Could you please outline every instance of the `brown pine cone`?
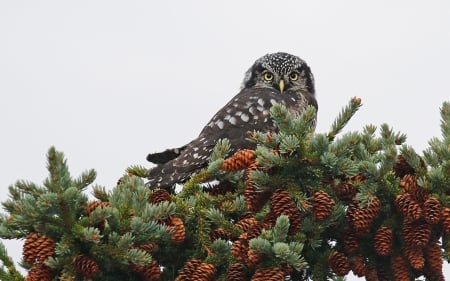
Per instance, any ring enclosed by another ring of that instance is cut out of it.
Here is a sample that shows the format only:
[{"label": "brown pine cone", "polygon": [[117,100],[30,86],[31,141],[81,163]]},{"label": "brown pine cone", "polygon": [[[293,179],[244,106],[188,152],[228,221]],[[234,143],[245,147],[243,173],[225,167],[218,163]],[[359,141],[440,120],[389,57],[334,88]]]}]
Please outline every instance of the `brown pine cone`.
[{"label": "brown pine cone", "polygon": [[366,269],[365,261],[364,257],[361,255],[357,255],[359,256],[354,257],[350,262],[351,269],[354,274],[358,277],[362,277],[366,275],[367,267]]},{"label": "brown pine cone", "polygon": [[239,239],[239,240],[234,241],[231,248],[231,252],[238,262],[246,262],[247,260],[247,254],[249,249],[248,240]]},{"label": "brown pine cone", "polygon": [[212,230],[209,234],[211,241],[218,240],[216,239],[230,240],[232,237],[231,233],[230,233],[226,231],[222,228],[219,228]]},{"label": "brown pine cone", "polygon": [[251,163],[255,162],[256,156],[256,154],[254,150],[247,149],[243,149],[236,152],[231,156],[229,158],[225,159],[221,167],[222,170],[232,171],[241,170],[247,168]]},{"label": "brown pine cone", "polygon": [[415,171],[406,161],[403,156],[399,155],[397,159],[397,161],[393,168],[394,173],[398,176],[396,177],[402,178],[406,175],[415,175]]},{"label": "brown pine cone", "polygon": [[415,175],[411,175],[407,174],[402,179],[399,184],[399,186],[403,188],[407,193],[411,194],[412,198],[416,201],[420,203],[423,203],[429,196],[429,192],[421,187],[417,184],[417,178]]},{"label": "brown pine cone", "polygon": [[250,218],[245,218],[240,220],[235,223],[235,226],[245,232],[249,230],[252,226],[256,225],[259,222],[253,217],[248,217]]},{"label": "brown pine cone", "polygon": [[249,267],[254,267],[262,260],[263,256],[263,254],[257,252],[251,249],[249,249],[247,253],[247,263]]},{"label": "brown pine cone", "polygon": [[406,219],[410,221],[415,221],[419,220],[422,216],[423,214],[421,206],[417,203],[409,193],[402,193],[404,194],[397,195],[395,201],[395,202],[397,209],[402,216]]},{"label": "brown pine cone", "polygon": [[389,227],[381,226],[376,232],[374,238],[374,249],[377,254],[381,256],[385,256],[389,255],[392,249],[393,235],[392,229],[388,228]]},{"label": "brown pine cone", "polygon": [[290,224],[289,233],[291,235],[296,233],[300,231],[301,227],[301,215],[299,210],[287,191],[282,189],[276,189],[270,199],[271,212],[277,217],[284,215],[288,216]]},{"label": "brown pine cone", "polygon": [[283,281],[284,279],[284,274],[282,270],[277,267],[273,268],[264,269],[262,268],[257,269],[251,279],[251,281]]},{"label": "brown pine cone", "polygon": [[424,267],[425,261],[422,247],[420,247],[409,245],[405,245],[403,249],[403,253],[406,258],[413,269],[417,270],[421,270]]},{"label": "brown pine cone", "polygon": [[159,190],[155,190],[151,195],[149,199],[150,203],[154,204],[158,204],[166,201],[171,202],[171,196],[169,192],[167,190],[163,189],[157,189]]},{"label": "brown pine cone", "polygon": [[36,262],[42,263],[46,261],[49,257],[55,255],[55,248],[56,244],[53,240],[45,235],[38,233],[33,232],[28,235],[24,243],[23,248],[23,258],[26,263],[33,264]]},{"label": "brown pine cone", "polygon": [[215,271],[215,268],[213,264],[202,262],[196,269],[194,273],[192,275],[191,280],[206,281],[210,281],[214,275]]},{"label": "brown pine cone", "polygon": [[334,273],[338,276],[344,276],[348,274],[351,268],[348,260],[346,255],[343,253],[335,251],[334,251],[329,255],[328,262],[330,267]]},{"label": "brown pine cone", "polygon": [[33,264],[34,264],[38,256],[38,249],[37,249],[39,245],[37,242],[41,235],[40,233],[33,232],[29,234],[28,234],[24,243],[23,248],[23,259],[26,263]]},{"label": "brown pine cone", "polygon": [[131,270],[132,270],[139,273],[143,276],[146,281],[150,281],[159,280],[159,279],[161,275],[161,270],[156,260],[152,260],[150,264],[144,265],[138,265],[134,264],[130,265]]},{"label": "brown pine cone", "polygon": [[419,222],[413,222],[403,221],[402,230],[402,235],[405,245],[415,246],[419,247],[423,247],[428,244],[431,234],[432,228],[430,224]]},{"label": "brown pine cone", "polygon": [[348,207],[346,215],[349,222],[355,230],[360,231],[367,230],[371,225],[378,213],[381,209],[381,202],[375,195],[370,203],[366,207],[360,208],[357,200],[353,200],[351,204]]},{"label": "brown pine cone", "polygon": [[226,281],[245,281],[247,280],[246,267],[241,263],[232,263],[228,269],[228,270],[226,278]]},{"label": "brown pine cone", "polygon": [[186,234],[185,227],[183,222],[182,219],[176,216],[172,215],[169,219],[170,220],[169,227],[174,230],[171,237],[171,241],[176,244],[180,244],[185,240]]},{"label": "brown pine cone", "polygon": [[230,193],[234,193],[236,190],[236,186],[228,181],[222,181],[217,184],[216,184],[209,186],[203,188],[203,190],[212,196],[224,195],[229,192]]},{"label": "brown pine cone", "polygon": [[391,258],[391,269],[393,273],[395,281],[409,281],[411,280],[411,276],[406,262],[402,256],[396,255]]},{"label": "brown pine cone", "polygon": [[435,224],[439,222],[441,218],[441,211],[442,207],[440,202],[437,198],[433,197],[429,197],[424,203],[424,208],[423,206],[424,212],[424,217],[426,222],[430,224]]},{"label": "brown pine cone", "polygon": [[424,249],[425,265],[424,270],[424,274],[427,280],[433,280],[445,281],[444,276],[442,270],[443,262],[442,255],[442,251],[440,246],[437,241],[433,241],[428,244]]},{"label": "brown pine cone", "polygon": [[95,276],[99,270],[99,266],[96,261],[91,258],[87,257],[83,255],[79,255],[79,256],[73,258],[72,263],[73,266],[76,272],[82,275],[87,278],[91,278]]},{"label": "brown pine cone", "polygon": [[327,218],[331,215],[335,202],[325,191],[321,190],[319,190],[313,194],[311,198],[313,209],[314,218],[319,221],[325,220]]},{"label": "brown pine cone", "polygon": [[85,215],[87,216],[91,213],[97,208],[102,208],[111,206],[109,202],[104,202],[96,200],[94,201],[89,201],[87,204],[85,211]]},{"label": "brown pine cone", "polygon": [[366,281],[380,281],[380,278],[379,280],[377,271],[376,267],[372,264],[366,266],[366,272],[365,277]]},{"label": "brown pine cone", "polygon": [[178,275],[175,280],[176,281],[190,281],[193,275],[202,262],[201,260],[196,259],[187,260],[182,270]]},{"label": "brown pine cone", "polygon": [[267,192],[262,192],[259,190],[257,188],[250,176],[253,171],[260,169],[259,165],[255,161],[249,165],[245,172],[245,182],[246,186],[244,190],[244,199],[246,203],[248,211],[251,213],[255,213],[261,209],[267,201],[271,194]]},{"label": "brown pine cone", "polygon": [[344,182],[337,185],[333,185],[332,188],[337,198],[338,198],[343,201],[347,202],[352,200],[356,194],[358,192],[357,191],[353,184],[345,182]]},{"label": "brown pine cone", "polygon": [[416,189],[419,188],[417,184],[417,178],[415,175],[407,174],[403,176],[399,184],[399,186],[403,188],[407,193],[410,193]]},{"label": "brown pine cone", "polygon": [[264,224],[260,223],[251,226],[246,233],[246,239],[249,240],[250,240],[257,237],[261,234],[263,229],[265,228]]},{"label": "brown pine cone", "polygon": [[441,210],[441,218],[443,229],[443,230],[446,234],[450,234],[450,208],[446,207]]},{"label": "brown pine cone", "polygon": [[56,276],[54,271],[42,263],[35,263],[28,272],[27,277],[26,275],[25,281],[52,281],[55,276]]},{"label": "brown pine cone", "polygon": [[357,252],[359,248],[360,244],[358,235],[357,235],[356,231],[350,228],[347,228],[344,233],[343,238],[343,242],[342,240],[344,251],[348,254],[352,254]]},{"label": "brown pine cone", "polygon": [[148,244],[143,244],[138,246],[137,248],[145,251],[148,253],[151,253],[158,248],[158,245],[154,243],[146,243]]}]

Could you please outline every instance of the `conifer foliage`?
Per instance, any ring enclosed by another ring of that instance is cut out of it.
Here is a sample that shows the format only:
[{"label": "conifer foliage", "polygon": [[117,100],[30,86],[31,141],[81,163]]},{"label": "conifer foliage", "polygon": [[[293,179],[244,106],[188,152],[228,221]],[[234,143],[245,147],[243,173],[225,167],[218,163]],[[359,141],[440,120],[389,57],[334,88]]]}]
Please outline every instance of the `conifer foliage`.
[{"label": "conifer foliage", "polygon": [[[42,186],[20,180],[9,188],[9,199],[2,203],[5,213],[0,219],[0,237],[11,239],[24,239],[22,266],[29,270],[25,280],[222,280],[235,281],[258,280],[338,280],[351,272],[368,280],[413,280],[422,276],[427,280],[445,280],[442,270],[443,262],[449,258],[450,241],[450,103],[444,102],[441,111],[442,138],[431,138],[428,148],[420,155],[405,143],[406,137],[383,124],[378,128],[369,124],[360,132],[340,133],[361,105],[361,100],[353,98],[336,119],[328,133],[314,133],[315,109],[310,107],[300,116],[294,117],[281,105],[273,105],[271,114],[280,132],[251,132],[248,139],[258,145],[255,150],[242,150],[230,155],[227,139],[217,143],[207,168],[190,179],[178,194],[170,194],[164,190],[150,190],[145,185],[145,168],[137,166],[130,167],[111,191],[97,185],[91,186],[95,200],[89,200],[83,191],[94,182],[95,172],[91,170],[74,179],[70,175],[63,154],[51,148],[48,154],[49,176]],[[0,257],[3,262],[0,272],[1,280],[24,280],[15,269],[4,248],[0,247]]]}]

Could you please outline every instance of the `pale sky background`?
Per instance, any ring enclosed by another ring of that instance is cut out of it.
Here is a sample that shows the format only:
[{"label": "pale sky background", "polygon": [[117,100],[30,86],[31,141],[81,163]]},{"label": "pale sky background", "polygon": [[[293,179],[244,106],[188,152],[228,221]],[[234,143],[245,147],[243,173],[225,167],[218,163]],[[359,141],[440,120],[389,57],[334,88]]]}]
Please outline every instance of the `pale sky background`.
[{"label": "pale sky background", "polygon": [[[97,183],[112,188],[128,166],[135,164],[150,166],[145,160],[147,153],[183,145],[195,137],[216,111],[237,93],[245,72],[257,58],[267,53],[282,51],[293,53],[307,61],[315,76],[319,107],[317,132],[326,132],[342,107],[354,96],[360,97],[364,105],[344,131],[360,130],[368,123],[379,125],[385,122],[408,136],[407,142],[420,153],[428,146],[427,141],[434,136],[440,137],[440,121],[439,108],[444,100],[450,100],[450,1],[237,1],[13,1],[0,0],[0,202],[7,199],[7,187],[20,178],[41,184],[46,176],[46,152],[52,144],[65,153],[72,175],[77,176],[86,169],[94,168],[98,172]],[[16,261],[20,259],[21,241],[3,241]],[[446,264],[446,272],[450,277],[450,269]]]}]

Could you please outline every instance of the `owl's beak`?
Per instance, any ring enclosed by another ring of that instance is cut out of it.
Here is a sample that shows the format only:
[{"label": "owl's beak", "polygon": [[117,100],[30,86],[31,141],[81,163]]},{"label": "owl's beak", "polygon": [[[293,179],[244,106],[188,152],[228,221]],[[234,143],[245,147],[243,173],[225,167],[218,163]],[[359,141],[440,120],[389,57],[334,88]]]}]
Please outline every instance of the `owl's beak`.
[{"label": "owl's beak", "polygon": [[279,87],[280,93],[283,93],[285,87],[285,83],[283,79],[280,79],[279,83]]}]

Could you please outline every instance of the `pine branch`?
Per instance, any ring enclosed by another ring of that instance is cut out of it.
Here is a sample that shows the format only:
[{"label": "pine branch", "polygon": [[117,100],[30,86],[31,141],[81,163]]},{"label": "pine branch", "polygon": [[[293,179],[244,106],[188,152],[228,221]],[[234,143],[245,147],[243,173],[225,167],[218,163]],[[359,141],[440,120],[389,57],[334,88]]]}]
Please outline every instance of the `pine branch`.
[{"label": "pine branch", "polygon": [[348,105],[342,109],[342,110],[338,116],[332,124],[331,129],[328,134],[328,137],[329,141],[333,141],[338,133],[341,131],[361,106],[361,99],[355,97],[350,100],[350,101]]}]

